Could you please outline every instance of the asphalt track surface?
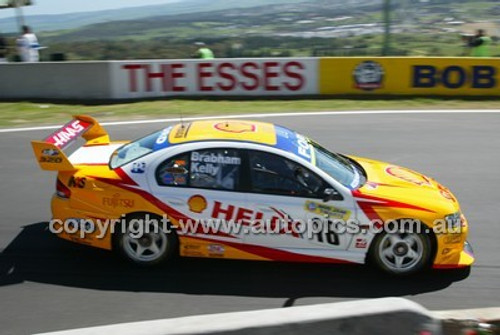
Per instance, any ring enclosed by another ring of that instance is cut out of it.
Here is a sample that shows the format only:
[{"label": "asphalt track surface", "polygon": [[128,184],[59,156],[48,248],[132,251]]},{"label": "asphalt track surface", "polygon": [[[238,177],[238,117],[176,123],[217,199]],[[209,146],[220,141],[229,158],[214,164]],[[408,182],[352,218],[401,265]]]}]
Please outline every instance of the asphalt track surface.
[{"label": "asphalt track surface", "polygon": [[[500,206],[500,113],[413,114],[323,115],[267,118],[266,120],[284,125],[314,138],[331,150],[383,160],[415,169],[437,179],[452,190],[458,198],[471,226],[469,239],[477,256],[477,262],[470,272],[458,271],[431,272],[414,277],[398,279],[386,276],[363,266],[346,266],[193,259],[183,259],[173,265],[150,269],[139,268],[121,261],[108,252],[75,245],[58,239],[46,231],[46,222],[50,219],[49,200],[54,190],[55,173],[40,171],[33,157],[29,140],[44,138],[51,130],[8,133],[0,133],[1,218],[0,229],[0,334],[20,334],[189,315],[283,307],[357,299],[396,296],[408,298],[434,310],[500,306],[500,221],[498,213]],[[163,126],[158,124],[108,126],[112,139],[129,139],[139,137]]]}]

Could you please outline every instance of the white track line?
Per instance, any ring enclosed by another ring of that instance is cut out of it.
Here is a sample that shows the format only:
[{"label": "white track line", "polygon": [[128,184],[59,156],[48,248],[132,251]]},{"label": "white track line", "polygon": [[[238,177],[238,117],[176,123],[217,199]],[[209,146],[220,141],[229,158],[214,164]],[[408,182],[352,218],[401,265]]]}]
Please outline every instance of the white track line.
[{"label": "white track line", "polygon": [[[335,111],[313,112],[305,112],[269,113],[262,113],[246,114],[230,115],[208,116],[192,117],[182,118],[183,121],[189,121],[219,119],[256,118],[285,117],[316,116],[349,115],[393,114],[452,114],[475,113],[487,114],[496,113],[500,113],[500,110],[490,109],[492,110],[389,110],[374,110],[352,111]],[[109,122],[102,122],[101,125],[106,126],[133,125],[136,124],[149,124],[158,123],[177,122],[181,121],[181,117],[175,118],[154,119],[144,120],[125,121]],[[7,133],[59,129],[63,125],[52,125],[50,126],[46,126],[19,128],[8,128],[0,129],[0,133]]]}]

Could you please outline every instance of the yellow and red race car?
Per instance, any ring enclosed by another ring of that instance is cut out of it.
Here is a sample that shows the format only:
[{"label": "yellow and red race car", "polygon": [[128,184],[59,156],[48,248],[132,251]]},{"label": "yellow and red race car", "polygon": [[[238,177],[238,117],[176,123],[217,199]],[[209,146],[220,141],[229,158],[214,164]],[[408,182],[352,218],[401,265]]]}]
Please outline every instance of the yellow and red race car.
[{"label": "yellow and red race car", "polygon": [[[331,152],[312,140],[289,129],[269,123],[243,120],[223,120],[197,121],[169,126],[132,142],[113,142],[99,123],[89,116],[75,116],[73,120],[42,141],[32,141],[34,153],[42,169],[58,171],[56,191],[52,199],[51,230],[62,238],[91,246],[118,251],[131,261],[145,265],[153,265],[177,256],[279,261],[346,263],[372,263],[392,274],[410,274],[426,268],[456,268],[470,266],[475,260],[467,239],[468,225],[456,199],[449,190],[434,180],[410,169],[378,161]],[[87,142],[68,157],[62,150],[82,136]]]}]

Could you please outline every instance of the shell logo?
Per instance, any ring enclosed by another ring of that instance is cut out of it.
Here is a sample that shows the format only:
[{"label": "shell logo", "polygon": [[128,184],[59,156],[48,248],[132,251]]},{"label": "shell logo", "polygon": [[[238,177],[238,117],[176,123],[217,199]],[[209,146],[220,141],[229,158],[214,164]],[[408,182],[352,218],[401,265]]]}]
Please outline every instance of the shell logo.
[{"label": "shell logo", "polygon": [[216,129],[220,131],[234,133],[255,132],[256,130],[256,126],[255,124],[238,121],[228,121],[224,122],[221,122],[214,125],[215,129]]},{"label": "shell logo", "polygon": [[455,198],[453,196],[449,190],[445,187],[439,184],[438,185],[438,189],[440,190],[440,194],[445,198],[454,202],[456,202]]},{"label": "shell logo", "polygon": [[424,176],[411,171],[411,170],[401,167],[393,166],[391,166],[386,168],[386,172],[390,175],[397,178],[405,181],[411,183],[421,186],[426,185],[431,186],[431,184],[429,180]]},{"label": "shell logo", "polygon": [[188,200],[188,206],[190,211],[196,213],[202,213],[207,207],[207,202],[205,198],[201,195],[192,195]]}]

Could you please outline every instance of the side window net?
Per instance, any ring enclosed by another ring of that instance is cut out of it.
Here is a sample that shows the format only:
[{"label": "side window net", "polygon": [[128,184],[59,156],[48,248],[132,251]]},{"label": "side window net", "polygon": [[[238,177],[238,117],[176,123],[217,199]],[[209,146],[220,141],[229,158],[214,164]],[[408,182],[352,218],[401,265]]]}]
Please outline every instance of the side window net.
[{"label": "side window net", "polygon": [[166,161],[159,166],[157,170],[156,177],[158,184],[162,186],[187,186],[189,178],[189,154],[181,154],[170,159]]},{"label": "side window net", "polygon": [[225,190],[237,190],[241,188],[239,184],[242,160],[237,149],[207,149],[205,150],[198,150],[176,156],[165,161],[158,168],[156,174],[156,180],[160,186],[179,186],[208,189]]}]

